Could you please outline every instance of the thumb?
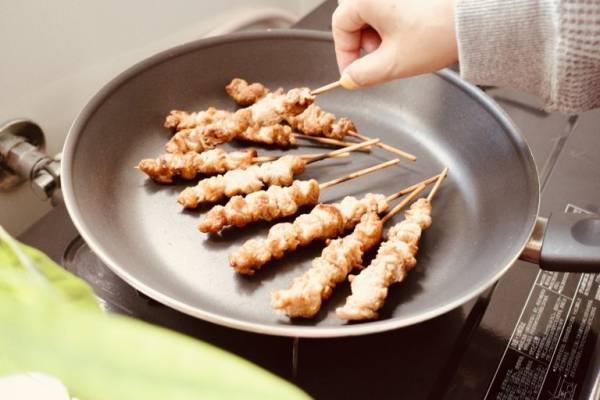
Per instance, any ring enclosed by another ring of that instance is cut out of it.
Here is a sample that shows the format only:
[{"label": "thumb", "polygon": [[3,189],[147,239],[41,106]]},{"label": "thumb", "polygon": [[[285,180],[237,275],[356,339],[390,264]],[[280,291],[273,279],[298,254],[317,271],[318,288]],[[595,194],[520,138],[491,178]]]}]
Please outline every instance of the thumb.
[{"label": "thumb", "polygon": [[382,44],[378,49],[354,61],[344,69],[342,76],[346,75],[346,79],[349,76],[355,87],[368,86],[384,82],[393,79],[392,73],[394,69],[394,60],[393,53]]}]

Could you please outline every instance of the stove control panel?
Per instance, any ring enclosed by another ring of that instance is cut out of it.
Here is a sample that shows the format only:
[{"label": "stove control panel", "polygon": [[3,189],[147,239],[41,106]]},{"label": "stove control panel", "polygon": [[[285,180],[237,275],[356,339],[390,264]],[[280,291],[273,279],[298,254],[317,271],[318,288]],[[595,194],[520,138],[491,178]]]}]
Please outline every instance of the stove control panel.
[{"label": "stove control panel", "polygon": [[[595,333],[600,331],[600,274],[584,274],[564,273],[540,270],[517,322],[486,394],[487,399],[525,398],[530,399],[578,399],[582,393],[582,388],[594,383],[600,375],[599,366],[594,364],[600,342]],[[584,214],[595,216],[593,212],[569,203],[565,211],[569,213]],[[583,392],[590,392],[587,388]]]}]

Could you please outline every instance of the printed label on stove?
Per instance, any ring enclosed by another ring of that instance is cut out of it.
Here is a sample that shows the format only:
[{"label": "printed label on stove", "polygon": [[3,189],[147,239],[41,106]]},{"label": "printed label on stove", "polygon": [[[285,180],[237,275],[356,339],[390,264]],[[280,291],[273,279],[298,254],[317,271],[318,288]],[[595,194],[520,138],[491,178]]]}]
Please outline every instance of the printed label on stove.
[{"label": "printed label on stove", "polygon": [[486,399],[576,399],[580,391],[597,339],[594,333],[600,331],[600,274],[576,274],[540,271],[512,335],[486,395]]}]

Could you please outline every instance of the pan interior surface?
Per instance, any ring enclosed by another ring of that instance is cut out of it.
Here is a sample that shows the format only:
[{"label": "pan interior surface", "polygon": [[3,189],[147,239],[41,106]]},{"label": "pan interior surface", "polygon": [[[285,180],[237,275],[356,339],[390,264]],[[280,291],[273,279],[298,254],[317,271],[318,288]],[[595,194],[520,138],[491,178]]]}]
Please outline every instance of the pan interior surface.
[{"label": "pan interior surface", "polygon": [[[416,323],[458,306],[494,282],[520,253],[537,215],[539,183],[529,149],[502,114],[449,73],[433,74],[355,91],[336,90],[319,96],[316,103],[339,116],[351,117],[361,132],[417,155],[417,162],[402,161],[398,166],[324,190],[320,198],[325,202],[339,200],[345,195],[360,195],[370,192],[389,194],[450,167],[450,173],[433,202],[433,224],[421,239],[417,266],[403,283],[393,286],[378,321],[350,325],[336,317],[335,308],[343,304],[350,288],[347,282],[340,284],[314,320],[290,320],[270,309],[270,292],[287,287],[293,278],[309,268],[311,260],[320,254],[323,244],[312,245],[267,265],[253,277],[239,277],[228,264],[227,256],[249,238],[266,234],[270,224],[259,224],[243,229],[227,229],[220,235],[204,235],[195,228],[207,207],[192,212],[182,211],[175,198],[187,184],[158,185],[133,168],[141,159],[158,156],[171,134],[161,126],[171,109],[200,110],[211,106],[234,110],[235,106],[222,89],[234,76],[265,83],[269,88],[307,86],[315,88],[338,78],[332,43],[327,34],[289,31],[238,35],[196,42],[153,57],[127,71],[104,88],[82,112],[68,136],[64,154],[64,192],[69,212],[86,241],[110,268],[139,290],[176,309],[221,324],[264,333],[298,336],[339,336],[374,332]],[[325,181],[394,157],[377,148],[370,154],[355,153],[350,157],[310,164],[303,176]],[[302,141],[294,153],[325,152]],[[279,154],[282,150],[258,148],[259,154]],[[224,146],[230,149],[241,146],[235,142]],[[404,217],[398,214],[393,221],[399,222]]]}]

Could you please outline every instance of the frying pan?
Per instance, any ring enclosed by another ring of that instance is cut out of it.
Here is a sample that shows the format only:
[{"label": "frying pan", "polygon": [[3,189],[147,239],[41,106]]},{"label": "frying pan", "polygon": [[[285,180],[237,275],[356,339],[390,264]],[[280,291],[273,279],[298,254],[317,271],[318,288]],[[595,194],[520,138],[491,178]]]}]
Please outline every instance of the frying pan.
[{"label": "frying pan", "polygon": [[[319,255],[323,244],[312,245],[268,265],[252,278],[238,276],[228,265],[227,255],[250,237],[266,234],[269,224],[259,224],[243,229],[226,229],[221,235],[203,235],[195,229],[200,217],[208,209],[184,213],[174,199],[187,183],[168,186],[155,184],[134,168],[140,159],[159,155],[170,135],[161,125],[170,109],[200,110],[211,106],[233,109],[234,105],[222,89],[234,76],[264,83],[272,88],[306,86],[315,88],[338,78],[331,37],[326,33],[296,30],[237,34],[193,42],[161,53],[130,68],[110,82],[92,99],[74,122],[65,144],[63,156],[63,189],[68,210],[77,228],[94,252],[118,275],[142,293],[177,310],[219,324],[260,333],[306,337],[321,337],[365,334],[406,326],[437,316],[464,303],[493,284],[522,253],[534,230],[543,233],[544,223],[538,223],[539,185],[534,161],[528,147],[506,115],[492,100],[448,70],[352,92],[337,90],[318,96],[317,103],[338,115],[352,118],[362,133],[416,154],[417,162],[402,161],[398,166],[324,190],[321,201],[336,201],[349,194],[360,195],[369,192],[389,194],[450,167],[450,173],[433,202],[433,224],[421,240],[417,266],[405,281],[393,287],[377,321],[349,324],[337,318],[334,311],[349,293],[349,284],[340,284],[314,320],[291,320],[270,310],[270,291],[287,287],[293,278],[309,268],[311,259]],[[354,153],[351,157],[324,161],[310,165],[304,175],[324,181],[393,157],[376,148],[369,154]],[[324,149],[301,147],[290,151],[298,153],[320,152]],[[278,154],[278,149],[260,149],[263,154]]]}]

